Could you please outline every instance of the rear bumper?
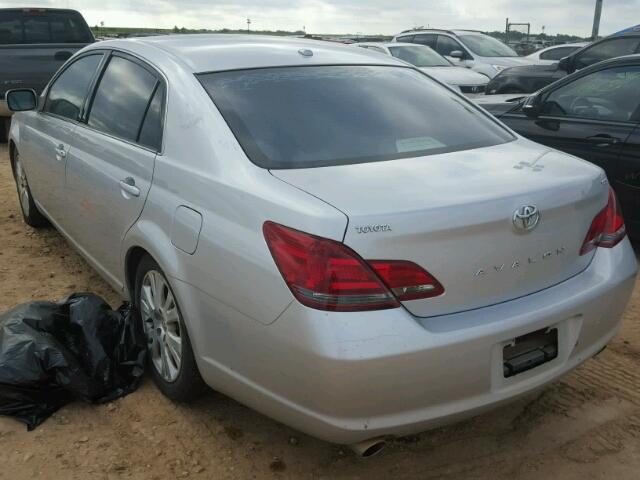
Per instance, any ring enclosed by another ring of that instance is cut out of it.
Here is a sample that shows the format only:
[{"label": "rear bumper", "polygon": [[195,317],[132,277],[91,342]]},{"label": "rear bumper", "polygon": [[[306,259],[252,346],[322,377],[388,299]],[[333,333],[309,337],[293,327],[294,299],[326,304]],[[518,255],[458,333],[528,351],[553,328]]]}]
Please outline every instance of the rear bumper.
[{"label": "rear bumper", "polygon": [[[379,436],[411,434],[470,416],[547,384],[596,354],[615,335],[635,281],[636,261],[629,240],[612,249],[599,249],[589,267],[582,273],[554,287],[513,301],[462,313],[422,319],[414,317],[402,308],[384,311],[356,313],[331,313],[311,310],[294,301],[272,325],[262,325],[223,305],[192,286],[175,280],[173,284],[189,326],[201,373],[208,384],[259,411],[309,434],[335,443],[352,443]],[[502,374],[502,347],[515,337],[552,325],[559,329],[559,356],[552,361],[506,380]]]}]

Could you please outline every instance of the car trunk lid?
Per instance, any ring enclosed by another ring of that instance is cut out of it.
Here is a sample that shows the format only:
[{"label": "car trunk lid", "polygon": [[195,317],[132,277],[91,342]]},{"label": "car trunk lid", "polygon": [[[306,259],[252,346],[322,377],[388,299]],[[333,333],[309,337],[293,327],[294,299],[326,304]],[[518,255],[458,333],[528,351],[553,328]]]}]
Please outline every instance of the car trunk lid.
[{"label": "car trunk lid", "polygon": [[[604,176],[599,168],[561,153],[548,150],[523,139],[498,146],[432,156],[373,163],[308,169],[272,170],[276,177],[326,201],[346,214],[350,220],[343,242],[368,260],[409,260],[423,267],[442,283],[446,292],[439,297],[404,302],[404,306],[415,316],[425,317],[464,311],[514,299],[549,287],[576,275],[588,266],[593,254],[579,255],[580,248],[594,216],[607,204],[607,187],[603,184]],[[540,220],[533,230],[519,230],[513,219],[514,213],[525,206],[534,206],[540,211]]]}]

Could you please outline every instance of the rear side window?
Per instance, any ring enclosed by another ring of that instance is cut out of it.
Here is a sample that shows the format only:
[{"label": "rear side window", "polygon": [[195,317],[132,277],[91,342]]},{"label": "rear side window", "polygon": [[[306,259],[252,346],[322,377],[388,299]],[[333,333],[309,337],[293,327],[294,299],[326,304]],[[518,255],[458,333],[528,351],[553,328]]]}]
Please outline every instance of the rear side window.
[{"label": "rear side window", "polygon": [[434,49],[436,48],[437,35],[433,34],[419,34],[415,35],[411,43],[415,43],[428,46]]},{"label": "rear side window", "polygon": [[165,89],[163,84],[159,83],[150,104],[141,128],[138,142],[142,145],[157,151],[161,151],[163,130],[163,117],[164,107]]},{"label": "rear side window", "polygon": [[78,12],[70,11],[51,11],[36,9],[26,10],[14,10],[0,11],[0,44],[37,44],[60,43],[90,43],[94,41],[93,35],[83,18]]},{"label": "rear side window", "polygon": [[569,55],[581,47],[559,47],[557,48],[551,49],[547,51],[540,54],[539,58],[543,60],[552,60],[554,61],[559,60]]},{"label": "rear side window", "polygon": [[413,43],[414,35],[409,35],[407,36],[396,37],[396,41],[399,42]]},{"label": "rear side window", "polygon": [[503,143],[513,139],[509,133],[471,104],[412,68],[373,66],[307,66],[211,73],[197,75],[250,159],[260,167],[277,169],[302,168],[361,163],[427,155],[488,146]]},{"label": "rear side window", "polygon": [[448,67],[452,65],[449,61],[438,54],[430,48],[422,45],[412,45],[410,46],[405,46],[389,47],[390,53],[395,57],[412,64],[420,68],[427,67],[445,66]]},{"label": "rear side window", "polygon": [[137,141],[141,126],[152,97],[156,89],[157,77],[145,68],[127,59],[114,55],[110,60],[96,91],[88,120],[88,125],[102,132],[131,141]]},{"label": "rear side window", "polygon": [[77,120],[80,114],[91,84],[103,56],[102,54],[95,54],[82,57],[66,68],[50,87],[47,99],[44,107],[44,111],[73,120]]}]

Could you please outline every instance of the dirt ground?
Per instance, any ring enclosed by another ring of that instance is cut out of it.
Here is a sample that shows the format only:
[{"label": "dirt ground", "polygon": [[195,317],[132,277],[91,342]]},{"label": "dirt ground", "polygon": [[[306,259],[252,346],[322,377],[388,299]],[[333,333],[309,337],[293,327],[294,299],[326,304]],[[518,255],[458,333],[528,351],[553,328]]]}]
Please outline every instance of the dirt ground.
[{"label": "dirt ground", "polygon": [[[606,351],[536,395],[465,422],[392,442],[379,456],[363,461],[353,456],[347,449],[308,437],[263,416],[214,391],[190,406],[172,404],[147,379],[138,392],[107,405],[93,406],[77,403],[67,406],[33,432],[9,418],[0,418],[0,479],[58,478],[63,479],[153,479],[176,478],[213,479],[297,479],[301,478],[338,479],[440,478],[507,479],[639,479],[640,472],[640,281],[638,283],[621,332]],[[115,307],[121,300],[54,230],[35,231],[22,223],[5,147],[0,145],[0,311],[33,299],[58,299],[74,291],[92,291],[107,298]]]}]

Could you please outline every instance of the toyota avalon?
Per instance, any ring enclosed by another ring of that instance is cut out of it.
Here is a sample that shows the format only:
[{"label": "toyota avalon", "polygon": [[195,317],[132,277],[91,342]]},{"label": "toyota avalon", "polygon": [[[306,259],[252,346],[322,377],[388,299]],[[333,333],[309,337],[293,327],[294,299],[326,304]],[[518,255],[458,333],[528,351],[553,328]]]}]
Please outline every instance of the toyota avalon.
[{"label": "toyota avalon", "polygon": [[138,306],[149,342],[150,372],[161,391],[174,400],[189,400],[208,385],[280,421],[328,441],[350,444],[364,456],[380,450],[385,438],[410,434],[475,414],[547,384],[599,352],[615,334],[633,286],[636,264],[616,199],[601,168],[520,137],[471,102],[405,62],[361,49],[307,40],[227,35],[187,35],[106,41],[85,48],[65,64],[38,99],[30,90],[13,90],[7,94],[8,106],[17,112],[10,133],[10,157],[25,223],[37,228],[50,222],[106,280]]}]

